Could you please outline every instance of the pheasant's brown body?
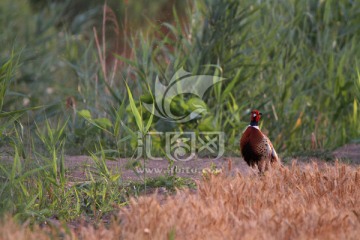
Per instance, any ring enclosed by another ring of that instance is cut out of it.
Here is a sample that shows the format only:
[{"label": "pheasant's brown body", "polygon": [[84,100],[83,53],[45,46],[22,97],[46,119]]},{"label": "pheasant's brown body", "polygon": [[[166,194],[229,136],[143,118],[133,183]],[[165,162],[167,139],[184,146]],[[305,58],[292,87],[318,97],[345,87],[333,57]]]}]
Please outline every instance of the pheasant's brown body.
[{"label": "pheasant's brown body", "polygon": [[274,148],[271,142],[266,135],[261,132],[257,125],[252,126],[252,125],[248,126],[244,133],[243,133],[242,137],[240,141],[240,149],[243,157],[246,162],[250,167],[254,167],[257,165],[260,172],[264,172],[264,171],[269,169],[270,165],[277,163],[281,163]]}]

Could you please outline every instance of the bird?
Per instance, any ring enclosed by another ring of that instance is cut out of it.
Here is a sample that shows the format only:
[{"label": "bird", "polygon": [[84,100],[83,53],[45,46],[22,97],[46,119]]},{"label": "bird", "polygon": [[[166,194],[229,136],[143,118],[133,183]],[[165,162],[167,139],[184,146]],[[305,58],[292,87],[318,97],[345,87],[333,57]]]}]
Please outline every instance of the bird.
[{"label": "bird", "polygon": [[257,166],[260,174],[270,169],[270,166],[277,164],[281,165],[280,160],[271,142],[267,136],[260,130],[258,125],[262,115],[257,109],[251,111],[251,115],[250,124],[245,130],[240,140],[240,150],[243,157],[245,161],[249,166],[253,168]]}]

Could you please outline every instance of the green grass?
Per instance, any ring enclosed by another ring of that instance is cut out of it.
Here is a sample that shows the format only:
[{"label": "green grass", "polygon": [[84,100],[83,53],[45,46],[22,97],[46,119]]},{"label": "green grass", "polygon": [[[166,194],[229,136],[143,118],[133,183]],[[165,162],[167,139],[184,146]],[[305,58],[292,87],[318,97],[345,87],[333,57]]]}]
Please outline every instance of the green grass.
[{"label": "green grass", "polygon": [[[66,5],[52,5],[34,10],[25,0],[13,2],[9,0],[0,2],[0,37],[2,45],[0,62],[0,216],[8,212],[23,220],[30,218],[36,221],[43,221],[48,218],[72,219],[84,214],[97,218],[113,209],[113,204],[126,204],[129,197],[143,192],[147,185],[151,188],[163,186],[169,189],[193,185],[186,180],[173,176],[164,176],[154,179],[144,178],[144,182],[134,183],[130,189],[122,181],[121,175],[108,169],[105,163],[106,159],[121,157],[133,158],[137,148],[139,130],[143,136],[149,131],[224,131],[225,137],[226,155],[239,155],[238,141],[242,131],[248,123],[250,109],[257,108],[263,112],[262,128],[270,138],[281,156],[291,156],[295,153],[308,155],[315,151],[326,152],[349,142],[360,142],[360,64],[358,43],[360,39],[360,3],[356,1],[321,1],[309,0],[302,2],[291,0],[271,1],[199,0],[181,9],[174,8],[173,22],[159,24],[150,20],[137,29],[131,18],[143,11],[136,5],[120,8],[129,19],[118,19],[118,31],[132,30],[122,35],[121,41],[132,51],[111,53],[114,37],[104,36],[101,27],[114,27],[108,22],[96,25],[97,38],[93,37],[93,28],[73,32],[67,24],[61,27],[57,24]],[[208,111],[186,123],[169,123],[145,110],[144,103],[153,103],[156,76],[166,85],[177,70],[182,67],[193,74],[206,74],[227,78],[207,91],[201,102],[189,94],[177,96],[170,106],[174,114],[189,114],[195,101]],[[89,182],[69,186],[64,161],[65,154],[86,154],[92,157],[95,167],[94,172],[88,172]],[[151,15],[161,15],[161,4],[151,7]],[[159,153],[163,153],[160,139],[154,145]],[[4,160],[9,155],[14,160],[10,164]],[[102,9],[94,7],[92,11],[102,14]],[[78,12],[78,19],[88,15]],[[89,18],[87,24],[91,25],[95,18]],[[120,64],[116,67],[112,66],[115,60]],[[113,16],[107,12],[108,21]],[[134,22],[144,22],[134,18]]]}]

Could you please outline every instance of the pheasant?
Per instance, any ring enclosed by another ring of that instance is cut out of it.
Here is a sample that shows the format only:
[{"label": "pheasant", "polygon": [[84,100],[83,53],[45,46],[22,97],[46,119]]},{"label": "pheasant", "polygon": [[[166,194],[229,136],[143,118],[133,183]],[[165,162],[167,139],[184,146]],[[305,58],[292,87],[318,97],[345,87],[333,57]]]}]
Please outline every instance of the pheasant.
[{"label": "pheasant", "polygon": [[240,141],[240,149],[243,157],[247,164],[251,167],[257,166],[261,174],[262,173],[270,168],[270,164],[280,164],[280,161],[274,148],[271,142],[267,136],[260,131],[258,124],[262,114],[257,110],[253,110],[251,113],[251,118],[250,125],[246,129],[243,134]]}]

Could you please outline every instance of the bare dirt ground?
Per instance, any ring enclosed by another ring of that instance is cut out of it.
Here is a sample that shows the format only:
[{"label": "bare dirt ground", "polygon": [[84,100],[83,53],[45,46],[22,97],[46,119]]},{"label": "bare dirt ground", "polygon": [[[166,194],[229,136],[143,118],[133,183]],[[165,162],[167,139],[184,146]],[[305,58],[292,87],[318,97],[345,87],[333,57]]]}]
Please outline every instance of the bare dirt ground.
[{"label": "bare dirt ground", "polygon": [[360,144],[349,144],[335,150],[333,153],[333,154],[335,158],[348,160],[352,163],[356,164],[360,164]]},{"label": "bare dirt ground", "polygon": [[[146,165],[145,169],[147,178],[163,175],[167,173],[170,174],[176,173],[177,176],[184,177],[189,177],[195,179],[201,178],[203,170],[213,168],[225,170],[227,173],[232,174],[239,172],[244,175],[246,175],[254,171],[240,158],[242,157],[224,157],[216,159],[199,158],[184,162],[180,161],[174,162],[174,166],[169,170],[169,163],[166,159],[160,160],[146,160]],[[78,181],[83,181],[87,179],[89,170],[94,169],[94,161],[88,156],[67,156],[65,162],[70,179],[75,182]],[[107,160],[106,165],[112,173],[120,173],[123,181],[133,180],[134,181],[142,179],[144,169],[142,167],[136,168],[129,168],[129,162],[134,160],[123,158],[114,160]],[[349,144],[335,150],[332,154],[333,158],[337,159],[341,162],[344,162],[359,166],[360,162],[360,144]],[[334,161],[328,162],[324,161],[318,158],[309,157],[304,163],[301,159],[296,163],[300,165],[305,165],[305,163],[316,162],[320,168],[326,164],[330,164]],[[295,159],[285,161],[285,165],[293,164],[292,163]],[[138,160],[142,164],[143,160]]]},{"label": "bare dirt ground", "polygon": [[[177,176],[198,179],[200,178],[204,169],[216,168],[217,169],[227,169],[232,168],[231,172],[239,171],[243,174],[248,174],[251,170],[241,158],[237,157],[227,157],[225,158],[211,159],[201,158],[190,160],[185,162],[177,161],[169,170],[169,163],[166,159],[160,160],[146,160],[145,165],[145,169],[142,167],[133,168],[128,166],[131,159],[121,158],[114,160],[107,160],[106,165],[112,173],[120,173],[122,178],[124,181],[131,180],[141,180],[143,175],[143,171],[146,170],[146,177],[149,178],[167,174],[176,174]],[[75,181],[80,180],[80,181],[86,179],[88,170],[93,169],[94,163],[90,156],[67,156],[65,162],[70,178]],[[143,160],[140,158],[139,163],[143,164]]]}]

